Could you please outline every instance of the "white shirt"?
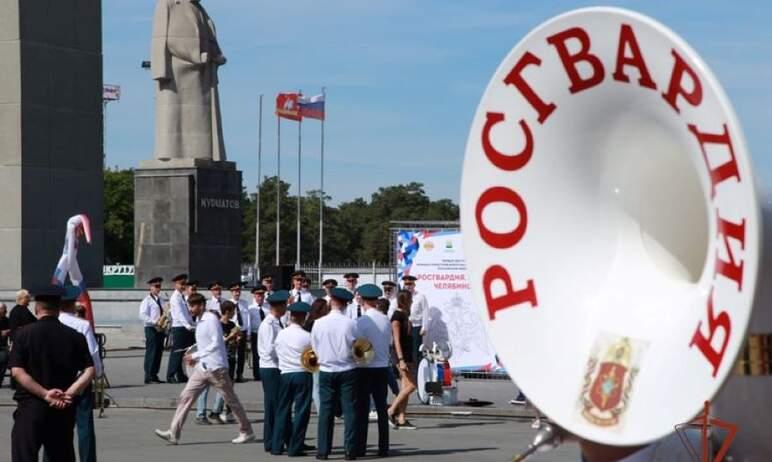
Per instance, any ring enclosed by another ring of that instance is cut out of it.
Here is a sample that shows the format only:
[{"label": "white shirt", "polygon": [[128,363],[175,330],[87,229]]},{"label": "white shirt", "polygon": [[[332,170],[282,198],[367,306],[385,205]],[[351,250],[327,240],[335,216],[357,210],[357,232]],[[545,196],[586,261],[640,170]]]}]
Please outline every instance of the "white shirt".
[{"label": "white shirt", "polygon": [[311,340],[312,346],[319,360],[321,372],[342,372],[354,369],[356,365],[351,354],[353,344],[357,337],[357,330],[355,322],[341,313],[338,309],[332,309],[329,314],[315,321],[311,333]]},{"label": "white shirt", "polygon": [[250,326],[250,333],[257,334],[259,330],[259,327],[262,321],[270,312],[269,306],[265,302],[259,307],[256,302],[253,301],[253,303],[249,305],[248,310],[249,310]]},{"label": "white shirt", "polygon": [[172,327],[184,327],[190,330],[195,328],[193,321],[183,294],[176,290],[175,290],[170,299],[172,323]]},{"label": "white shirt", "polygon": [[354,301],[353,301],[347,305],[346,308],[345,316],[355,321],[364,314],[364,307],[358,304]]},{"label": "white shirt", "polygon": [[300,372],[306,372],[301,363],[301,356],[304,350],[311,345],[311,334],[306,331],[299,325],[292,323],[286,328],[280,331],[276,337],[274,348],[278,359],[278,366],[282,374]]},{"label": "white shirt", "polygon": [[258,332],[258,338],[257,342],[259,357],[259,368],[278,368],[278,359],[276,355],[274,342],[282,328],[279,320],[275,318],[273,314],[269,313],[260,325]]},{"label": "white shirt", "polygon": [[394,297],[388,298],[389,302],[389,308],[387,314],[388,319],[390,320],[397,309],[398,305],[397,297],[395,295]]},{"label": "white shirt", "polygon": [[102,376],[103,372],[103,367],[99,352],[99,346],[95,338],[93,331],[89,322],[83,319],[78,318],[70,313],[60,312],[58,319],[63,324],[75,330],[85,337],[91,355],[95,370],[96,377]]},{"label": "white shirt", "polygon": [[412,304],[409,319],[413,327],[420,327],[425,330],[427,329],[429,320],[429,309],[428,302],[425,296],[417,291],[414,291],[412,297]]},{"label": "white shirt", "polygon": [[214,313],[210,312],[204,312],[197,324],[195,334],[197,350],[192,356],[198,363],[196,367],[204,371],[213,371],[228,367],[228,361],[227,354],[222,327],[219,317]]},{"label": "white shirt", "polygon": [[220,298],[212,297],[206,303],[206,310],[209,311],[213,311],[219,314],[221,314],[221,300]]},{"label": "white shirt", "polygon": [[240,327],[241,331],[246,333],[248,339],[251,332],[249,309],[249,304],[246,300],[238,299],[240,300],[230,299],[236,306],[241,316],[241,324],[238,319],[238,314],[234,314],[233,318],[233,322]]},{"label": "white shirt", "polygon": [[154,327],[161,316],[163,302],[159,295],[157,298],[151,294],[148,294],[141,303],[139,309],[139,318],[146,327]]},{"label": "white shirt", "polygon": [[290,292],[291,297],[293,302],[300,302],[298,301],[304,302],[310,305],[315,301],[315,298],[309,291],[301,289],[299,290],[293,288]]},{"label": "white shirt", "polygon": [[391,324],[388,317],[373,307],[366,309],[363,315],[357,321],[356,325],[359,335],[364,337],[372,343],[375,354],[373,360],[368,364],[361,367],[368,368],[384,368],[389,366],[389,351],[392,335]]}]

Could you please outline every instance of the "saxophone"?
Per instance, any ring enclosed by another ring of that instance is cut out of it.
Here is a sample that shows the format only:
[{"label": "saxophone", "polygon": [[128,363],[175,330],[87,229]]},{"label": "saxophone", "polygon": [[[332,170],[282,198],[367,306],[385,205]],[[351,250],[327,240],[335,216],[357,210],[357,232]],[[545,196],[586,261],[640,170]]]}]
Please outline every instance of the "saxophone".
[{"label": "saxophone", "polygon": [[161,315],[158,320],[155,327],[158,332],[166,332],[169,330],[171,323],[171,311],[169,302],[166,302],[161,309]]}]

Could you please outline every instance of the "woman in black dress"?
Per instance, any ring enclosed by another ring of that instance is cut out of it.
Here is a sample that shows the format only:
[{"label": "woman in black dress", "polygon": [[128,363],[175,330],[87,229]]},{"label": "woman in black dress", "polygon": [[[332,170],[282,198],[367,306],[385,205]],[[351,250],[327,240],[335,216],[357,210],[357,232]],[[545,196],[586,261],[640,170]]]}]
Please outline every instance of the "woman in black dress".
[{"label": "woman in black dress", "polygon": [[415,367],[415,358],[412,357],[413,353],[412,347],[411,324],[409,319],[412,296],[410,292],[403,290],[398,293],[398,306],[391,319],[394,350],[395,355],[394,362],[398,367],[401,379],[401,387],[399,393],[392,403],[388,411],[390,424],[396,429],[412,429],[416,428],[406,419],[406,410],[410,395],[416,390]]}]

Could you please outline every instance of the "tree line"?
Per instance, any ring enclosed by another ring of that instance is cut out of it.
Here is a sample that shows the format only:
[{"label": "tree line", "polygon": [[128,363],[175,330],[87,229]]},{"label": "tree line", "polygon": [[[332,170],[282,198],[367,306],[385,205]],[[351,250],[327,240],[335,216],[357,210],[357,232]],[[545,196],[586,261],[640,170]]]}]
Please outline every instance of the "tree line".
[{"label": "tree line", "polygon": [[[332,197],[325,195],[324,219],[324,260],[326,264],[354,264],[375,261],[388,263],[390,250],[390,222],[396,220],[404,221],[459,220],[459,206],[448,199],[432,200],[427,196],[422,183],[411,183],[378,188],[368,199],[362,197],[334,206],[330,205]],[[105,264],[132,264],[134,251],[133,232],[133,209],[134,185],[132,169],[108,169],[104,171],[105,199]],[[275,262],[276,218],[275,214],[278,186],[280,209],[280,258],[282,264],[294,263],[296,254],[296,220],[297,196],[289,194],[290,184],[273,176],[264,178],[259,191],[261,211],[260,261],[266,264]],[[301,263],[314,264],[318,262],[319,210],[320,190],[311,190],[301,197]],[[241,198],[242,220],[242,263],[253,263],[255,255],[256,192],[243,189]]]}]

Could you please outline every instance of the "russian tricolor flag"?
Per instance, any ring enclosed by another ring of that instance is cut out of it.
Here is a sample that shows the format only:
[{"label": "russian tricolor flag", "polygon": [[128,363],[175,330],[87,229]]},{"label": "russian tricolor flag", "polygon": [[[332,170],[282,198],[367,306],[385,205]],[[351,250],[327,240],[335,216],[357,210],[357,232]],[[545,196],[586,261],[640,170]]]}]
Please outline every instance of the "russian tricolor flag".
[{"label": "russian tricolor flag", "polygon": [[301,97],[299,102],[300,108],[300,113],[303,118],[311,118],[321,120],[325,120],[325,94],[320,94],[309,97]]}]

